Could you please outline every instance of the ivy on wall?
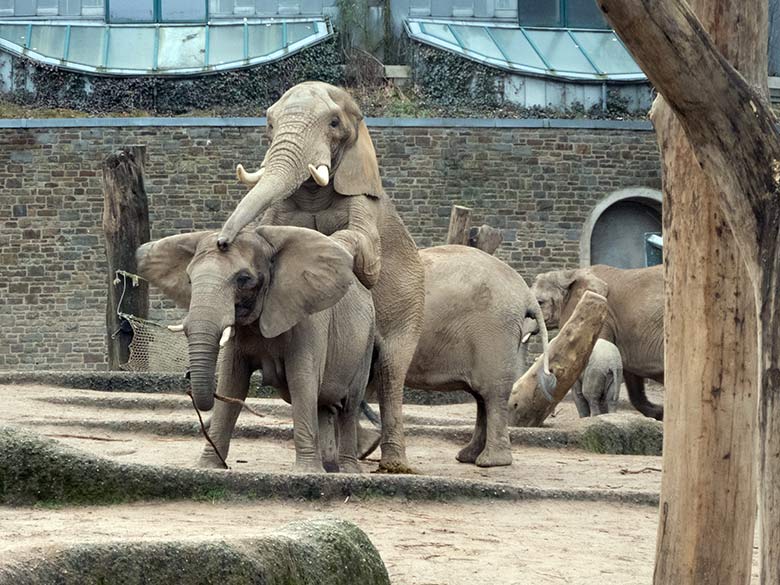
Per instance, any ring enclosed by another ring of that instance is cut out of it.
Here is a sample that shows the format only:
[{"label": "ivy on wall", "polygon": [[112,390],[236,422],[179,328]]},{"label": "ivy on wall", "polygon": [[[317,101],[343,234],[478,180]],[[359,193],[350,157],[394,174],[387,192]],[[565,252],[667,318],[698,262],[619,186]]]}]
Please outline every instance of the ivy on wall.
[{"label": "ivy on wall", "polygon": [[260,115],[290,87],[302,81],[319,80],[338,85],[343,83],[343,68],[337,38],[333,38],[277,62],[250,68],[188,78],[160,77],[100,77],[71,72],[23,58],[13,58],[13,83],[15,88],[9,96],[12,101],[20,105],[44,108],[66,108],[94,114],[139,111],[157,115],[175,115],[198,110],[209,110],[216,114],[229,115]]}]

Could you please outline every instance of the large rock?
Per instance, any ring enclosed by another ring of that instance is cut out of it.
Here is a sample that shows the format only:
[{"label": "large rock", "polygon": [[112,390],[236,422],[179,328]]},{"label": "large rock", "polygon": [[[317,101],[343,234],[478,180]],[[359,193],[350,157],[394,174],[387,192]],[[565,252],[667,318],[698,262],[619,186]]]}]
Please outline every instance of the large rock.
[{"label": "large rock", "polygon": [[211,542],[114,543],[82,545],[54,550],[0,564],[0,585],[141,585],[209,585],[390,585],[389,577],[379,554],[366,535],[355,525],[343,520],[315,520],[292,524],[269,536],[250,540]]}]

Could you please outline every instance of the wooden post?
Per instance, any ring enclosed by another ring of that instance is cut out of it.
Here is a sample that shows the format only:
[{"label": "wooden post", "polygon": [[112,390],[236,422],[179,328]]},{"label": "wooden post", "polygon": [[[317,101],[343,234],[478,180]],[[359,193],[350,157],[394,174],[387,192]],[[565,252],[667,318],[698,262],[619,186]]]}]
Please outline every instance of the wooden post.
[{"label": "wooden post", "polygon": [[[117,312],[125,283],[120,279],[119,285],[114,283],[115,273],[118,269],[136,274],[135,250],[142,244],[150,241],[150,232],[147,197],[144,187],[143,172],[145,157],[145,146],[132,146],[115,151],[103,161],[102,168],[104,195],[104,206],[102,224],[104,233],[108,268],[108,297],[106,317],[109,370],[117,370],[129,359],[129,344],[132,339],[132,330],[124,319],[120,319]],[[141,280],[136,288],[128,281],[121,302],[121,312],[144,318],[148,317],[148,282]]]},{"label": "wooden post", "polygon": [[543,364],[541,355],[513,386],[509,401],[509,420],[513,426],[535,427],[541,425],[568,392],[586,365],[599,334],[607,311],[606,298],[592,291],[586,291],[577,304],[573,313],[550,344],[548,349],[550,369],[557,379],[557,384],[549,399],[538,386],[538,373]]},{"label": "wooden post", "polygon": [[451,212],[450,220],[446,243],[451,244],[467,245],[468,236],[470,224],[470,217],[471,209],[460,205],[453,205]]},{"label": "wooden post", "polygon": [[468,240],[468,245],[479,249],[489,254],[493,254],[503,241],[503,231],[500,229],[484,224],[480,228],[471,227]]},{"label": "wooden post", "polygon": [[[656,103],[651,116],[656,127],[664,166],[664,217],[666,281],[666,370],[664,459],[654,584],[659,585],[746,585],[750,583],[756,502],[755,457],[756,396],[760,387],[759,514],[761,521],[761,584],[780,583],[780,272],[778,237],[780,230],[780,135],[765,97],[767,78],[767,0],[692,0],[690,7],[684,0],[598,0],[605,14],[663,98]],[[756,338],[761,351],[758,363]]]}]

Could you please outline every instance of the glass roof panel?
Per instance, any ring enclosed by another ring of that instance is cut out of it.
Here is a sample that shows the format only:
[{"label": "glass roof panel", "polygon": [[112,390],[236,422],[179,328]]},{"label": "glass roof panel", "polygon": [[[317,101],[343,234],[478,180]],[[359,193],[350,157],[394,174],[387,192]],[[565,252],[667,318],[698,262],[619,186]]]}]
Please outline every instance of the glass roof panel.
[{"label": "glass roof panel", "polygon": [[[294,46],[294,52],[333,35],[327,20],[312,18],[306,20],[296,19],[291,22],[275,19],[271,22],[264,20],[251,20],[245,24],[183,24],[141,25],[90,23],[23,21],[0,21],[0,48],[13,54],[22,55],[29,48],[28,56],[53,66],[71,70],[122,75],[170,75],[180,73],[192,74],[200,69],[223,70],[264,63],[279,57],[286,46]],[[64,52],[69,27],[70,38],[65,56]],[[32,30],[31,39],[27,38],[28,30]]]},{"label": "glass roof panel", "polygon": [[4,39],[21,47],[24,47],[27,39],[27,34],[28,28],[26,25],[2,24],[0,27],[0,38]]},{"label": "glass roof panel", "polygon": [[593,74],[597,73],[565,30],[530,30],[525,31],[549,64],[552,69],[564,72],[579,72]]},{"label": "glass roof panel", "polygon": [[209,30],[209,65],[216,65],[233,62],[242,61],[244,57],[243,25],[232,25],[230,26],[212,26]]},{"label": "glass roof panel", "polygon": [[283,46],[283,26],[281,23],[250,27],[248,32],[249,36],[249,54],[255,56],[265,56],[275,52],[281,50]]},{"label": "glass roof panel", "polygon": [[121,69],[150,70],[154,68],[154,56],[155,28],[149,27],[112,27],[110,30],[108,52],[106,67]]},{"label": "glass roof panel", "polygon": [[316,33],[315,22],[300,22],[298,23],[289,23],[287,26],[287,41],[288,45],[298,42]]},{"label": "glass roof panel", "polygon": [[578,31],[573,34],[580,45],[599,68],[603,71],[615,73],[641,73],[641,70],[614,34],[610,32],[588,32]]},{"label": "glass roof panel", "polygon": [[533,68],[545,70],[546,68],[544,63],[522,33],[521,29],[495,28],[491,32],[496,41],[501,47],[507,55],[511,62],[529,66]]},{"label": "glass roof panel", "polygon": [[505,60],[504,56],[486,31],[484,27],[480,27],[456,25],[451,25],[451,29],[454,34],[461,42],[464,49],[477,53],[492,59]]},{"label": "glass roof panel", "polygon": [[34,51],[57,58],[62,58],[64,50],[66,31],[65,27],[55,27],[34,25],[32,28],[31,37],[29,48]]},{"label": "glass roof panel", "polygon": [[421,28],[422,32],[438,39],[454,45],[459,46],[458,41],[450,31],[447,25],[443,24],[431,23],[425,22],[427,23],[421,24]]},{"label": "glass roof panel", "polygon": [[204,66],[205,58],[205,28],[201,26],[191,27],[161,27],[159,30],[158,69],[199,68]]},{"label": "glass roof panel", "polygon": [[103,40],[105,33],[105,27],[92,27],[72,26],[67,61],[96,67],[101,66],[103,61]]}]

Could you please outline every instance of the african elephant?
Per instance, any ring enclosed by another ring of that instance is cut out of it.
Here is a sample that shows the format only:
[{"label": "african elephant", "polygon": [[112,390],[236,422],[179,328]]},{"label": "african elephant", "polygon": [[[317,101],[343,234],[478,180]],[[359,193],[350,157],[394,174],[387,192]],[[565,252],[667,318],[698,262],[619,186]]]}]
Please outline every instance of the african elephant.
[{"label": "african elephant", "polygon": [[[547,352],[547,331],[539,306],[521,275],[499,259],[477,249],[458,245],[447,245],[419,250],[425,271],[426,294],[423,330],[405,381],[407,386],[424,390],[465,390],[474,396],[477,404],[476,424],[472,439],[457,455],[457,460],[486,467],[512,464],[512,458],[508,430],[508,398],[513,384],[526,369],[526,343],[533,334],[541,332],[543,348]],[[361,440],[361,456],[368,454]]]},{"label": "african elephant", "polygon": [[270,144],[259,171],[248,173],[238,164],[238,178],[252,187],[223,226],[217,243],[222,249],[228,247],[241,229],[262,214],[261,225],[288,225],[312,228],[341,243],[354,257],[354,274],[372,292],[377,320],[377,330],[383,341],[377,359],[378,370],[371,384],[376,385],[383,425],[380,469],[391,471],[408,471],[403,432],[402,408],[403,382],[416,347],[422,325],[424,297],[423,270],[415,244],[383,189],[373,145],[359,108],[346,91],[321,82],[306,82],[292,88],[267,110],[267,128]]},{"label": "african elephant", "polygon": [[587,363],[579,378],[572,387],[572,393],[580,417],[586,417],[609,413],[616,411],[622,379],[622,359],[618,348],[613,344],[603,339],[597,339]]},{"label": "african elephant", "polygon": [[585,290],[592,290],[607,297],[608,310],[599,337],[616,344],[622,357],[624,379],[632,405],[644,415],[659,420],[663,420],[663,406],[650,403],[645,392],[644,378],[650,378],[660,383],[664,381],[663,330],[664,299],[663,282],[663,269],[662,265],[637,269],[620,269],[603,265],[595,265],[585,269],[555,271],[541,274],[537,277],[532,288],[541,308],[548,327],[557,327],[567,321]]},{"label": "african elephant", "polygon": [[[297,470],[322,471],[323,465],[318,434],[324,428],[324,437],[332,439],[334,414],[338,419],[339,448],[337,461],[325,461],[327,467],[358,473],[356,454],[357,415],[371,369],[375,317],[370,293],[358,282],[352,271],[353,257],[339,244],[312,229],[266,226],[240,232],[226,251],[217,248],[217,232],[204,231],[168,237],[142,245],[137,251],[139,273],[189,313],[180,329],[187,335],[193,398],[199,410],[210,410],[214,404],[214,373],[220,346],[226,353],[220,365],[218,394],[245,400],[252,371],[262,369],[265,382],[277,388],[284,399],[292,405]],[[241,409],[240,405],[217,402],[209,434],[222,457],[227,457],[231,435]],[[215,467],[221,464],[212,446],[206,444],[200,465]]]}]

